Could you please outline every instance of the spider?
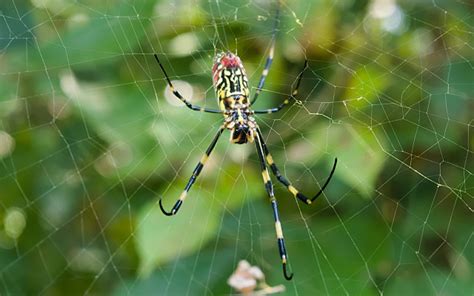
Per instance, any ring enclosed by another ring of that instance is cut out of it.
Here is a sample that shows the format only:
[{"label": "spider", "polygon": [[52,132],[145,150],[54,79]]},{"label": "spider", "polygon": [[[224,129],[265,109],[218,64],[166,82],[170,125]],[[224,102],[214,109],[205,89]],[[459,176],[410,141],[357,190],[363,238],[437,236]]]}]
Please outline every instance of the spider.
[{"label": "spider", "polygon": [[209,109],[192,104],[175,89],[156,53],[154,56],[164,75],[171,92],[191,110],[224,115],[224,121],[214,138],[194,170],[189,180],[179,198],[169,212],[165,210],[160,199],[159,203],[161,211],[167,216],[175,215],[183,203],[189,191],[202,170],[223,131],[227,129],[230,133],[230,142],[236,144],[242,144],[255,142],[257,152],[259,159],[264,185],[272,206],[278,247],[283,269],[283,274],[286,280],[292,280],[293,273],[289,274],[286,267],[288,258],[276,200],[271,179],[267,168],[267,164],[276,178],[281,183],[298,199],[308,205],[314,202],[321,194],[331,180],[337,164],[336,157],[331,172],[322,187],[312,198],[308,198],[293,186],[281,173],[274,161],[263,138],[262,133],[253,115],[258,114],[269,114],[278,112],[290,103],[290,99],[295,99],[304,72],[308,64],[306,59],[303,69],[298,76],[295,86],[290,96],[277,107],[263,110],[252,110],[251,107],[255,102],[261,92],[273,60],[275,44],[276,28],[278,21],[279,10],[277,10],[270,50],[256,91],[249,102],[250,93],[247,76],[243,64],[238,56],[228,51],[219,53],[215,56],[212,71],[213,85],[215,89],[218,101],[219,109]]}]

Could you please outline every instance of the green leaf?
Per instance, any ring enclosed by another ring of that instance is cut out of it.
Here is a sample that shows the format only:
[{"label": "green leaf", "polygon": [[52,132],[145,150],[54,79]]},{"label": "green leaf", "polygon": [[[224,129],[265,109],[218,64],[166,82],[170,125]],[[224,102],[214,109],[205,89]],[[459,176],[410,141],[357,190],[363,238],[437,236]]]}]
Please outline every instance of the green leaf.
[{"label": "green leaf", "polygon": [[[305,158],[308,162],[311,159],[316,159],[328,152],[333,156],[338,158],[338,164],[335,172],[335,176],[341,179],[347,184],[353,187],[366,197],[370,197],[373,192],[376,180],[384,164],[385,158],[385,154],[382,149],[385,145],[384,137],[373,130],[369,129],[358,129],[350,125],[332,125],[329,127],[316,127],[313,133],[307,136],[310,140],[304,143],[312,143],[308,147],[309,153],[307,153]],[[332,164],[332,158],[329,162]]]},{"label": "green leaf", "polygon": [[[208,197],[202,194],[197,188],[193,188],[193,192],[189,194],[178,213],[171,217],[163,215],[156,200],[152,205],[144,207],[139,215],[137,227],[136,245],[140,259],[139,274],[143,277],[148,276],[155,266],[189,254],[200,248],[208,242],[214,235],[220,223],[221,206]],[[165,208],[170,210],[173,204],[177,199],[181,192],[177,188],[182,186],[175,186],[173,190],[166,192],[166,197],[163,203]]]},{"label": "green leaf", "polygon": [[16,93],[15,85],[13,81],[9,81],[6,79],[0,79],[0,118],[4,117],[8,115],[16,109],[20,104],[20,99],[15,97]]},{"label": "green leaf", "polygon": [[94,67],[98,64],[113,58],[121,57],[125,53],[135,51],[138,45],[147,33],[146,28],[152,25],[152,18],[153,8],[158,1],[154,0],[138,0],[131,3],[123,1],[114,6],[112,10],[96,14],[90,13],[88,23],[78,28],[73,28],[65,32],[58,32],[56,38],[33,49],[29,48],[25,51],[16,50],[9,61],[14,71],[42,70],[46,67],[50,68],[74,66],[79,67],[83,66]]},{"label": "green leaf", "polygon": [[474,289],[472,283],[472,278],[469,280],[463,280],[457,279],[454,275],[430,268],[423,273],[415,275],[409,272],[405,272],[403,265],[398,270],[397,274],[392,275],[386,286],[384,294],[389,295],[407,295],[405,296],[416,295],[473,295]]},{"label": "green leaf", "polygon": [[[245,202],[252,199],[266,197],[265,190],[261,178],[251,165],[245,175],[241,175],[242,169],[239,165],[232,164],[222,168],[214,185],[220,189],[215,190],[206,182],[205,186],[199,189],[199,181],[193,186],[181,208],[175,216],[167,217],[161,211],[157,202],[142,209],[138,219],[136,244],[140,259],[140,275],[147,276],[156,266],[190,254],[203,248],[206,243],[218,233],[217,229],[221,223],[223,213],[239,207]],[[163,206],[169,210],[182,192],[183,184],[178,182],[173,188],[164,194]]]},{"label": "green leaf", "polygon": [[[251,200],[262,198],[267,198],[265,189],[259,167],[250,165],[250,161],[248,159],[244,164],[244,168],[240,165],[230,163],[230,164],[220,169],[220,172],[216,176],[216,183],[215,188],[209,188],[213,197],[211,198],[216,198],[227,209],[233,209],[240,208],[244,202]],[[246,149],[241,145],[234,145],[233,149]],[[232,161],[226,156],[223,161],[228,162]]]},{"label": "green leaf", "polygon": [[[203,295],[212,291],[217,295],[222,295],[230,289],[226,282],[227,278],[231,275],[235,267],[232,260],[235,254],[235,247],[232,245],[228,245],[223,248],[209,250],[205,250],[194,256],[190,256],[156,270],[146,278],[128,278],[126,282],[118,283],[113,295],[117,296],[122,295],[156,295],[157,293],[161,295]],[[216,289],[223,290],[221,293],[216,292]],[[212,269],[209,268],[212,264]]]},{"label": "green leaf", "polygon": [[349,85],[345,94],[345,98],[348,99],[346,105],[349,110],[367,107],[374,103],[378,97],[390,83],[389,78],[385,70],[378,66],[370,65],[366,65],[356,70],[350,81]]}]

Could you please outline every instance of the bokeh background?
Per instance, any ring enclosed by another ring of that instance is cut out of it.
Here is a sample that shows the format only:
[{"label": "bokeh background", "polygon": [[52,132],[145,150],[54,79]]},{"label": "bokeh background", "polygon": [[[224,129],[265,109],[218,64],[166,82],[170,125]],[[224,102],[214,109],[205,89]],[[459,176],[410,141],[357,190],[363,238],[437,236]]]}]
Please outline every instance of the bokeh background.
[{"label": "bokeh background", "polygon": [[273,157],[285,175],[308,196],[315,193],[328,174],[335,156],[339,159],[337,170],[324,195],[311,207],[300,204],[279,183],[275,185],[294,281],[286,282],[282,277],[271,209],[262,183],[258,159],[253,145],[231,145],[225,133],[177,216],[164,218],[158,207],[159,198],[170,209],[221,122],[221,116],[190,111],[165,90],[166,82],[151,54],[158,53],[177,87],[195,103],[209,107],[217,106],[211,82],[212,57],[220,50],[232,50],[242,58],[252,85],[256,86],[269,49],[276,2],[259,0],[243,1],[171,1],[149,0],[122,1],[8,0],[0,2],[0,295],[128,295],[219,295],[233,293],[226,281],[242,258],[261,268],[269,285],[285,284],[287,295],[470,295],[474,293],[473,191],[474,2],[461,0],[399,1],[392,0],[282,1],[275,60],[255,109],[274,107],[287,97],[306,58],[309,62],[296,103],[277,114],[257,117]]}]

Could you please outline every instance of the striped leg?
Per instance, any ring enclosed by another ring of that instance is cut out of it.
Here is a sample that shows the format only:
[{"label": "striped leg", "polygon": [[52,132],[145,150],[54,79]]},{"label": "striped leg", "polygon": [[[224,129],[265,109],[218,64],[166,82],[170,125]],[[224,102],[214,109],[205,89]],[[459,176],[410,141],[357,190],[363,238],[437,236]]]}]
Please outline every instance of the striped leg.
[{"label": "striped leg", "polygon": [[292,95],[288,98],[282,103],[277,107],[275,108],[260,110],[255,110],[254,113],[257,114],[268,114],[275,113],[279,111],[284,108],[284,107],[290,103],[290,99],[295,99],[296,95],[298,94],[299,86],[305,70],[307,68],[308,62],[306,59],[302,70],[299,74],[297,80],[296,85],[292,91]]},{"label": "striped leg", "polygon": [[264,68],[261,75],[257,89],[251,101],[250,100],[250,105],[253,105],[256,101],[264,85],[266,78],[268,74],[273,60],[274,54],[275,45],[277,29],[279,22],[279,15],[280,11],[279,6],[280,4],[278,0],[278,6],[276,10],[275,21],[273,27],[272,33],[272,37],[270,49]]},{"label": "striped leg", "polygon": [[273,36],[269,54],[266,61],[265,66],[262,72],[257,89],[249,105],[253,105],[256,101],[263,88],[265,81],[270,69],[273,60],[275,44],[275,36]]},{"label": "striped leg", "polygon": [[256,141],[256,146],[261,165],[263,179],[268,196],[269,196],[272,207],[275,223],[275,227],[279,252],[281,258],[284,276],[286,280],[291,280],[293,276],[292,272],[289,276],[286,268],[287,262],[287,256],[281,223],[279,217],[277,203],[276,199],[274,195],[273,186],[265,163],[264,154],[262,147],[261,137],[257,134]]},{"label": "striped leg", "polygon": [[197,111],[212,113],[223,113],[223,111],[214,109],[209,109],[205,108],[195,105],[192,104],[187,100],[176,90],[175,89],[165,70],[163,66],[159,60],[157,54],[153,54],[160,67],[163,73],[172,92],[175,96],[183,102],[186,106],[192,110]]},{"label": "striped leg", "polygon": [[307,197],[301,193],[282,175],[274,162],[272,157],[270,153],[262,136],[260,129],[257,129],[258,136],[261,140],[262,144],[262,147],[266,157],[266,160],[272,171],[272,172],[278,180],[280,182],[287,187],[288,191],[289,191],[297,198],[306,204],[310,204],[316,200],[322,193],[331,180],[337,164],[337,158],[335,158],[334,164],[329,176],[324,184],[319,191],[311,199]]},{"label": "striped leg", "polygon": [[215,146],[225,127],[221,126],[213,140],[198,164],[195,168],[192,175],[189,180],[184,190],[181,194],[170,212],[167,212],[163,207],[161,199],[159,201],[160,208],[163,213],[168,216],[175,215],[181,206],[185,199],[191,187],[199,175],[207,160]]}]

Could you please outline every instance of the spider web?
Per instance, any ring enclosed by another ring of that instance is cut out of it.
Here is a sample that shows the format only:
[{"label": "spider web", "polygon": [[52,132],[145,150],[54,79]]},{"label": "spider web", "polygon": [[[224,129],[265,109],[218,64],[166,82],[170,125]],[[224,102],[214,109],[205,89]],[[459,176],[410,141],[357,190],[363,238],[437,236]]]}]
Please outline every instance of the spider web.
[{"label": "spider web", "polygon": [[339,158],[335,176],[323,194],[311,207],[299,203],[272,175],[294,281],[286,282],[282,277],[271,209],[264,189],[254,145],[230,145],[225,132],[176,217],[164,217],[157,204],[161,197],[167,210],[172,206],[221,123],[222,116],[190,111],[171,95],[152,53],[158,53],[177,89],[195,104],[216,108],[216,99],[210,82],[212,59],[217,51],[229,50],[241,56],[254,92],[270,47],[275,6],[269,1],[113,1],[7,0],[0,3],[0,295],[44,294],[191,295],[236,293],[225,282],[243,258],[262,269],[269,285],[285,284],[287,294],[304,295],[327,294],[419,294],[472,295],[474,278],[473,213],[473,25],[472,4],[465,1],[406,1],[384,0],[356,1],[282,1],[275,59],[255,109],[274,108],[289,95],[305,59],[309,61],[296,101],[277,114],[258,116],[257,121],[278,167],[298,189],[309,195],[317,191],[330,172],[333,158]]}]

